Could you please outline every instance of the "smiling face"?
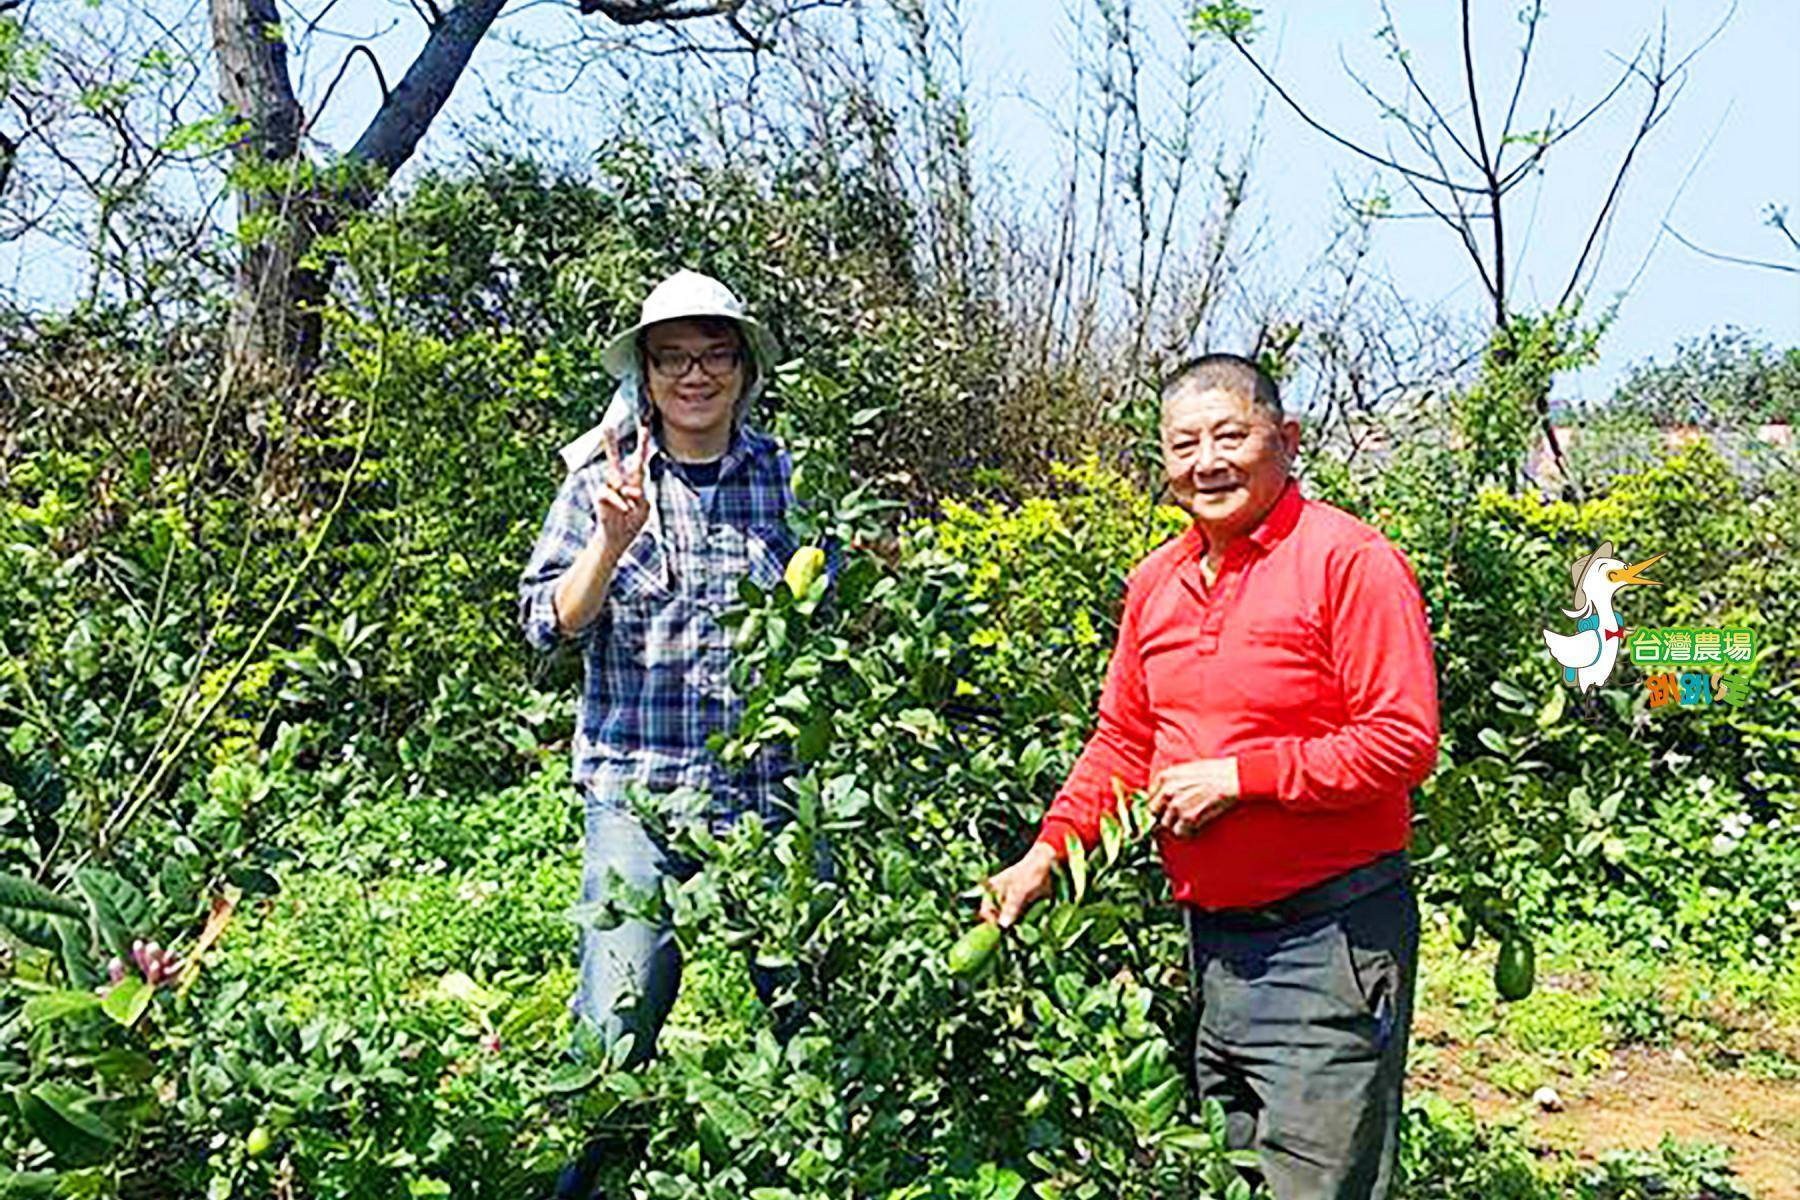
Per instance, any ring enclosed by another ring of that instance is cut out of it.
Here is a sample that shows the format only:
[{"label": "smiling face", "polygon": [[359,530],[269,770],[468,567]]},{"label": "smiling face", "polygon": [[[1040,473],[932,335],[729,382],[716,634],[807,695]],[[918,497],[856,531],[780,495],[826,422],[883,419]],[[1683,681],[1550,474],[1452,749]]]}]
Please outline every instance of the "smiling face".
[{"label": "smiling face", "polygon": [[1192,516],[1213,546],[1221,546],[1252,531],[1281,497],[1299,446],[1299,422],[1279,417],[1257,403],[1246,389],[1180,385],[1164,398],[1161,425],[1163,464],[1169,487],[1178,504]]},{"label": "smiling face", "polygon": [[646,329],[643,336],[646,376],[652,402],[661,416],[664,429],[690,441],[713,441],[729,435],[736,405],[745,388],[747,376],[743,343],[735,326],[728,320],[683,319],[659,323]]}]

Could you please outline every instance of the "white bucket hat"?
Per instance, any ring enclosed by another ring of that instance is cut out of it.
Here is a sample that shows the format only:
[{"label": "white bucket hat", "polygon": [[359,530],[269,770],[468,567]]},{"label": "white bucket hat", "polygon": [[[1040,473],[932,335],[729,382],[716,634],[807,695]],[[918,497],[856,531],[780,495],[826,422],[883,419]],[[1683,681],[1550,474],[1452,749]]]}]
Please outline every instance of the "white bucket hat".
[{"label": "white bucket hat", "polygon": [[766,379],[776,366],[780,348],[766,327],[750,316],[743,302],[724,284],[704,274],[684,269],[676,272],[653,289],[642,305],[639,321],[613,338],[602,351],[601,364],[614,379],[623,379],[637,367],[637,336],[647,327],[665,321],[688,318],[712,317],[732,320],[742,332],[759,378]]},{"label": "white bucket hat", "polygon": [[779,346],[766,327],[749,315],[743,302],[720,281],[697,272],[681,269],[655,287],[642,304],[639,321],[613,338],[601,352],[602,367],[619,383],[599,422],[558,451],[569,473],[577,471],[601,455],[609,427],[628,450],[638,422],[648,417],[650,403],[638,355],[637,336],[646,328],[661,321],[700,317],[731,319],[741,331],[756,368],[739,400],[735,420],[740,426],[771,377],[779,360]]}]

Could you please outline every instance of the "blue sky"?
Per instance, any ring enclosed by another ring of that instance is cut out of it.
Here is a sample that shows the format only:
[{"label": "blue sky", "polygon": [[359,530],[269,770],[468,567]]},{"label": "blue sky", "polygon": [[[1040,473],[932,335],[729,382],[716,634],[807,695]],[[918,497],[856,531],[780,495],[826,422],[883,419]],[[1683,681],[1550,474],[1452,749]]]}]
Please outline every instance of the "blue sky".
[{"label": "blue sky", "polygon": [[[1790,0],[1741,0],[1727,27],[1688,70],[1685,91],[1638,157],[1611,230],[1591,306],[1604,306],[1630,284],[1596,366],[1560,383],[1563,398],[1603,397],[1624,368],[1717,326],[1736,325],[1783,346],[1800,344],[1800,277],[1708,261],[1658,232],[1664,218],[1697,244],[1728,253],[1799,263],[1800,257],[1762,222],[1769,203],[1790,205],[1800,228],[1800,5]],[[1078,12],[1091,10],[1092,0],[962,0],[967,20],[965,59],[973,84],[980,161],[1025,203],[1050,199],[1061,173],[1054,122],[1074,104]],[[1305,284],[1339,210],[1337,188],[1365,195],[1380,174],[1306,127],[1278,102],[1266,105],[1247,215],[1255,229],[1253,278],[1271,293]],[[1340,55],[1380,87],[1398,82],[1373,35],[1383,21],[1379,0],[1296,0],[1265,4],[1257,50],[1294,94],[1330,125],[1357,140],[1378,146],[1387,133],[1372,107],[1344,74]],[[1631,95],[1552,153],[1542,182],[1521,188],[1511,221],[1515,308],[1550,303],[1559,293],[1639,113],[1638,94]],[[1550,110],[1565,114],[1603,91],[1642,39],[1656,34],[1662,12],[1630,0],[1552,0],[1518,124],[1530,129]],[[1452,232],[1433,221],[1398,221],[1380,227],[1373,258],[1412,306],[1475,315],[1483,297]],[[1391,0],[1394,17],[1427,86],[1451,103],[1462,97],[1457,6],[1446,0]],[[479,128],[488,88],[506,98],[509,52],[491,37],[423,147],[420,159],[455,160],[468,129]],[[1247,66],[1226,53],[1209,77],[1203,133],[1215,142],[1242,140],[1266,96]],[[1518,0],[1475,4],[1480,81],[1489,106],[1501,104],[1516,62]],[[390,79],[397,79],[419,43],[421,29],[399,0],[358,0],[334,10],[334,25],[394,30],[376,44]],[[347,147],[375,105],[372,79],[358,57],[315,132],[334,147]],[[1667,10],[1671,47],[1687,48],[1713,29],[1730,8],[1721,0],[1691,0]],[[1178,0],[1135,0],[1152,33],[1152,53],[1172,58],[1180,49]],[[528,104],[545,127],[566,138],[592,122],[578,94]],[[543,6],[515,2],[498,28],[535,34],[569,18]],[[42,248],[13,263],[22,290],[55,296]],[[315,102],[327,69],[313,62],[301,82],[302,102]],[[1152,87],[1170,84],[1169,72],[1151,67]]]},{"label": "blue sky", "polygon": [[[1565,397],[1602,397],[1625,367],[1717,325],[1735,324],[1782,345],[1800,344],[1800,275],[1747,269],[1707,260],[1659,233],[1664,218],[1691,241],[1716,251],[1800,264],[1800,256],[1761,221],[1769,203],[1792,205],[1790,226],[1800,230],[1800,10],[1792,0],[1743,0],[1722,33],[1691,65],[1686,89],[1634,162],[1590,304],[1606,305],[1631,283],[1601,348],[1601,362],[1562,384]],[[1382,144],[1383,122],[1342,70],[1340,54],[1377,87],[1399,80],[1373,35],[1385,21],[1375,0],[1301,0],[1265,4],[1257,50],[1292,94],[1328,124],[1366,145]],[[993,0],[972,5],[971,43],[1002,62],[983,86],[986,122],[1019,179],[1050,178],[1043,110],[1070,101],[1070,22],[1045,18],[1059,4],[1025,0]],[[1542,186],[1522,192],[1508,236],[1525,250],[1515,262],[1514,306],[1551,303],[1559,295],[1641,110],[1636,94],[1551,153]],[[1335,213],[1338,180],[1353,194],[1364,193],[1377,173],[1272,102],[1253,182],[1268,238],[1260,268],[1285,281],[1305,272]],[[1519,123],[1553,108],[1562,113],[1603,91],[1643,37],[1656,35],[1661,12],[1648,5],[1610,0],[1552,1],[1541,29]],[[1377,235],[1376,257],[1412,303],[1474,309],[1481,291],[1453,233],[1435,221],[1387,222]],[[1451,101],[1463,96],[1457,4],[1393,0],[1390,9],[1427,88]],[[1475,5],[1478,78],[1484,98],[1509,89],[1516,62],[1518,0]],[[1230,60],[1216,73],[1215,126],[1248,125],[1264,90],[1246,65]],[[1710,0],[1693,0],[1668,10],[1670,46],[1689,47],[1714,29],[1730,7]]]},{"label": "blue sky", "polygon": [[[1800,263],[1777,232],[1762,224],[1768,204],[1788,204],[1800,229],[1800,5],[1790,0],[1740,0],[1723,31],[1687,70],[1684,92],[1637,157],[1606,240],[1603,266],[1590,292],[1590,312],[1620,299],[1597,365],[1559,382],[1563,399],[1601,399],[1626,368],[1718,326],[1735,325],[1783,346],[1800,344],[1800,276],[1712,262],[1659,233],[1664,219],[1695,243],[1723,253]],[[1092,34],[1092,0],[964,0],[966,62],[975,104],[978,153],[993,177],[1026,194],[1040,182],[1047,203],[1060,177],[1058,122],[1075,103],[1077,45]],[[1240,137],[1264,111],[1247,221],[1258,230],[1254,261],[1270,292],[1303,285],[1339,213],[1338,187],[1359,195],[1382,183],[1399,198],[1400,185],[1318,135],[1267,94],[1246,65],[1226,54],[1209,76],[1204,130],[1214,139]],[[1373,35],[1384,22],[1379,0],[1295,0],[1264,4],[1257,50],[1290,91],[1328,124],[1361,143],[1381,145],[1388,128],[1343,70],[1345,59],[1376,87],[1392,88],[1399,76]],[[1517,124],[1527,129],[1592,102],[1666,15],[1670,47],[1684,51],[1712,32],[1731,9],[1728,0],[1694,0],[1662,10],[1630,0],[1550,0]],[[1560,293],[1641,111],[1635,89],[1550,154],[1542,181],[1520,188],[1510,221],[1515,308],[1552,303]],[[1432,220],[1386,222],[1378,231],[1374,259],[1411,305],[1474,315],[1483,304],[1480,288],[1452,232]],[[1426,86],[1448,105],[1463,97],[1458,6],[1446,0],[1390,0],[1390,10]],[[1520,0],[1476,0],[1475,25],[1480,88],[1491,112],[1509,91],[1517,58]],[[1169,61],[1180,51],[1179,0],[1135,0],[1152,36],[1151,55]],[[532,105],[546,126],[566,135],[586,120],[578,100],[538,101]],[[496,43],[478,54],[474,69],[503,93],[506,55]],[[533,32],[548,27],[543,9],[502,18],[502,28]],[[451,103],[452,115],[477,111],[476,88],[465,85]],[[346,100],[343,143],[370,101]],[[1152,88],[1172,86],[1171,72],[1151,66]],[[403,63],[409,48],[395,43],[390,62]],[[440,133],[432,157],[449,149]]]}]

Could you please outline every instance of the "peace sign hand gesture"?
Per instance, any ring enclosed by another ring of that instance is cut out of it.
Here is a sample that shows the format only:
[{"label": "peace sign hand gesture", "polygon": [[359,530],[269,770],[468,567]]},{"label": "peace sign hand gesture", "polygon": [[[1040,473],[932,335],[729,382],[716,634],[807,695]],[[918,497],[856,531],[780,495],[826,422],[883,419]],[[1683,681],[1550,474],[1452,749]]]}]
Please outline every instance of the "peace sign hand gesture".
[{"label": "peace sign hand gesture", "polygon": [[649,515],[649,507],[643,484],[650,439],[649,426],[639,423],[637,447],[629,459],[621,463],[616,431],[609,427],[604,434],[607,461],[604,471],[604,482],[596,485],[589,476],[589,490],[597,518],[593,540],[605,554],[615,556],[628,547],[642,529]]}]

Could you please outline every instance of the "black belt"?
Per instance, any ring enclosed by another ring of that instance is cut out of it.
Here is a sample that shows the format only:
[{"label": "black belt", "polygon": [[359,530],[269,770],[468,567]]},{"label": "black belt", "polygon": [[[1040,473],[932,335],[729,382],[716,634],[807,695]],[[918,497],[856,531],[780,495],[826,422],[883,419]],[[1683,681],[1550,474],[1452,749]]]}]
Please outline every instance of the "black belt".
[{"label": "black belt", "polygon": [[1341,909],[1358,900],[1396,885],[1410,877],[1409,859],[1405,851],[1397,851],[1264,905],[1253,908],[1209,910],[1186,906],[1190,928],[1223,931],[1258,931],[1280,928]]}]

